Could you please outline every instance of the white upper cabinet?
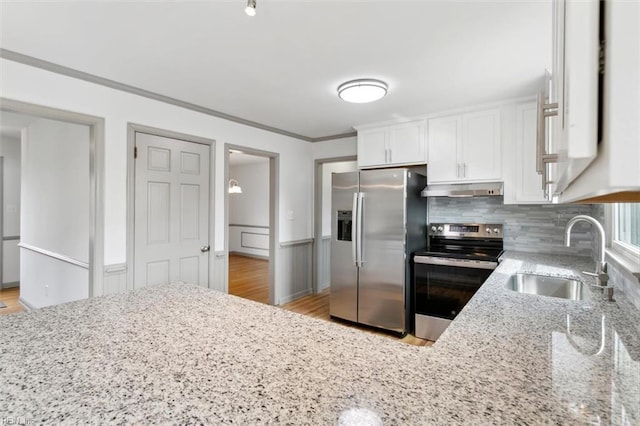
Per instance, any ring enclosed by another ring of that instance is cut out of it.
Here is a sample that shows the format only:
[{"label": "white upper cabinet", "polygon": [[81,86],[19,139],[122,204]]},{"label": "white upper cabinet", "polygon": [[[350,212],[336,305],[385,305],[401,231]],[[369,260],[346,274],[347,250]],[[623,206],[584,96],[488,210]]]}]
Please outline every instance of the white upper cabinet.
[{"label": "white upper cabinet", "polygon": [[357,140],[357,160],[359,168],[386,164],[388,155],[387,141],[388,137],[388,128],[380,128],[377,129],[358,131]]},{"label": "white upper cabinet", "polygon": [[469,180],[492,180],[501,179],[500,109],[492,109],[480,112],[465,114],[462,116],[463,124],[463,133],[461,158],[463,166],[463,178]]},{"label": "white upper cabinet", "polygon": [[429,160],[427,168],[428,181],[453,181],[459,178],[460,174],[460,167],[458,159],[458,153],[462,138],[462,123],[461,116],[450,116],[448,117],[438,118],[429,120],[428,125],[428,156]]},{"label": "white upper cabinet", "polygon": [[386,167],[400,165],[426,164],[426,144],[425,140],[426,126],[425,119],[410,122],[368,129],[358,130],[357,144],[358,160],[358,168],[365,168]]},{"label": "white upper cabinet", "polygon": [[507,106],[504,111],[508,111],[507,115],[514,117],[506,120],[503,113],[503,124],[513,142],[504,142],[503,148],[504,204],[548,204],[542,184],[543,177],[536,170],[537,140],[537,105],[534,101]]},{"label": "white upper cabinet", "polygon": [[552,141],[549,154],[557,154],[557,162],[550,166],[553,177],[551,192],[558,194],[563,192],[585,169],[597,157],[599,117],[598,113],[599,95],[599,67],[600,37],[599,28],[600,2],[596,0],[555,0],[554,7],[553,59],[552,86],[550,103],[558,103],[558,117],[553,120]]},{"label": "white upper cabinet", "polygon": [[500,109],[489,109],[470,113],[429,119],[428,126],[429,130],[428,139],[428,157],[427,178],[429,183],[447,183],[501,180],[501,140]]},{"label": "white upper cabinet", "polygon": [[613,201],[621,201],[636,202],[640,201],[640,1],[606,1],[604,17],[604,72],[602,86],[602,137],[597,149],[597,157],[588,167],[563,190],[559,197],[559,202],[588,201],[592,202]]}]

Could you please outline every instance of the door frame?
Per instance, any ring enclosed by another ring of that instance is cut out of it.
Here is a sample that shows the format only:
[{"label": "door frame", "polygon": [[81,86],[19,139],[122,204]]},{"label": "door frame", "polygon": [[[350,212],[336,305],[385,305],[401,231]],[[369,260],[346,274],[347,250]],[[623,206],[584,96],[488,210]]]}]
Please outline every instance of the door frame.
[{"label": "door frame", "polygon": [[351,161],[357,161],[357,155],[348,156],[324,158],[314,160],[314,239],[312,247],[312,292],[317,294],[319,285],[318,281],[319,267],[319,260],[320,254],[319,245],[322,241],[322,215],[323,199],[322,195],[323,189],[322,171],[324,164]]},{"label": "door frame", "polygon": [[89,179],[90,193],[89,210],[90,216],[89,229],[88,298],[103,295],[104,267],[104,168],[105,146],[105,119],[101,117],[40,105],[0,97],[0,110],[34,116],[41,118],[88,126],[89,130]]},{"label": "door frame", "polygon": [[[129,122],[127,126],[127,201],[126,234],[127,238],[126,245],[126,285],[128,290],[134,289],[135,246],[135,164],[134,152],[136,132],[144,133],[156,136],[177,139],[182,141],[206,145],[210,147],[209,188],[209,213],[208,217],[209,227],[209,246],[213,248],[215,240],[214,218],[215,212],[215,153],[216,141],[211,139]],[[213,275],[215,258],[214,251],[210,249],[208,259],[208,267],[207,287],[210,288]]]},{"label": "door frame", "polygon": [[225,143],[224,148],[224,251],[225,258],[224,287],[226,293],[229,293],[229,278],[228,274],[229,266],[229,195],[228,191],[230,150],[237,150],[249,155],[264,157],[269,158],[269,304],[274,305],[277,299],[276,294],[278,289],[276,283],[276,264],[278,256],[277,252],[279,237],[279,168],[280,154],[275,152],[267,151],[233,144]]}]

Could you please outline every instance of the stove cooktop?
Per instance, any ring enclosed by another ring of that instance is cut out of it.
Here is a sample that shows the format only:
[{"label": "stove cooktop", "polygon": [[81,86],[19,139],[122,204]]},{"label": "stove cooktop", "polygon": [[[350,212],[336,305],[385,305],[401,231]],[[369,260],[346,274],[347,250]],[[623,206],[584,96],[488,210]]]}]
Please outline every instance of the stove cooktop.
[{"label": "stove cooktop", "polygon": [[501,249],[470,249],[466,248],[461,250],[432,251],[426,250],[414,252],[415,256],[423,256],[445,258],[467,259],[474,260],[497,261],[504,251]]},{"label": "stove cooktop", "polygon": [[503,251],[502,224],[443,224],[430,224],[427,249],[416,252],[415,255],[445,258],[465,259],[497,262]]}]

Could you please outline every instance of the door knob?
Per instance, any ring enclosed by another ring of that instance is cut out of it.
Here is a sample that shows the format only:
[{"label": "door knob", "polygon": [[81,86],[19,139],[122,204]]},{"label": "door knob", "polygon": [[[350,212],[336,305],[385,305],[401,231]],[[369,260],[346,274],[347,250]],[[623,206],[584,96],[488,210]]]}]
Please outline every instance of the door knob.
[{"label": "door knob", "polygon": [[202,246],[200,250],[204,253],[209,251],[210,250],[210,246],[208,245],[204,245],[206,246]]}]

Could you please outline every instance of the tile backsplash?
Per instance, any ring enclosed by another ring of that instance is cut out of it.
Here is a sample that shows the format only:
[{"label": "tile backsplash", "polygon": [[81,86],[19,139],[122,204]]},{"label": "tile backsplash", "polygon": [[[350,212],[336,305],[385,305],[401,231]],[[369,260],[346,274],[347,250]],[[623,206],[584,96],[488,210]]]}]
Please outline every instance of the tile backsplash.
[{"label": "tile backsplash", "polygon": [[[427,222],[500,223],[504,224],[504,246],[506,250],[551,254],[563,254],[596,257],[598,242],[591,230],[591,224],[579,223],[572,229],[571,248],[564,247],[564,231],[567,221],[575,215],[584,214],[594,217],[605,227],[604,205],[600,204],[587,205],[577,204],[533,205],[504,205],[501,197],[450,198],[442,197],[433,197],[428,199]],[[637,278],[613,262],[609,262],[608,269],[611,283],[628,298],[636,308],[640,310],[640,284]]]},{"label": "tile backsplash", "polygon": [[564,228],[569,219],[576,215],[583,214],[593,216],[603,223],[602,210],[599,205],[582,205],[578,204],[554,205],[504,205],[502,197],[447,198],[443,197],[433,197],[428,199],[427,222],[494,223],[502,223],[504,227],[504,246],[506,250],[511,250],[550,254],[563,254],[583,256],[592,256],[594,244],[589,224],[579,223],[574,226],[571,237],[571,248],[564,247]]}]

